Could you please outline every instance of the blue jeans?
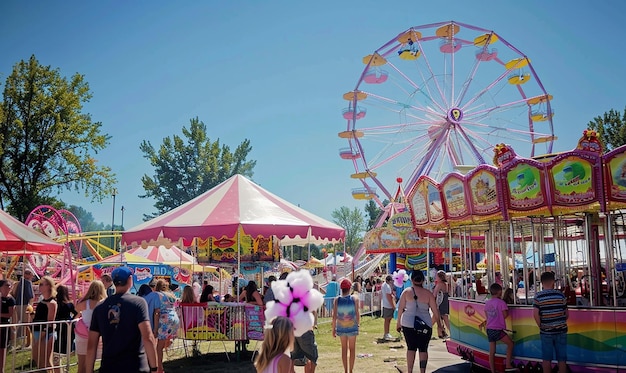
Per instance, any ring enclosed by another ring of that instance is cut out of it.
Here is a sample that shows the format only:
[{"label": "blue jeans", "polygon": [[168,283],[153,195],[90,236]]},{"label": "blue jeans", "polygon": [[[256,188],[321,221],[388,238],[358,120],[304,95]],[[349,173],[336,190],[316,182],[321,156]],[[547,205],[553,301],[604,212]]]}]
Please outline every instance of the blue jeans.
[{"label": "blue jeans", "polygon": [[540,334],[542,346],[542,360],[552,361],[555,354],[557,362],[563,361],[567,361],[567,333],[553,334],[544,334]]}]

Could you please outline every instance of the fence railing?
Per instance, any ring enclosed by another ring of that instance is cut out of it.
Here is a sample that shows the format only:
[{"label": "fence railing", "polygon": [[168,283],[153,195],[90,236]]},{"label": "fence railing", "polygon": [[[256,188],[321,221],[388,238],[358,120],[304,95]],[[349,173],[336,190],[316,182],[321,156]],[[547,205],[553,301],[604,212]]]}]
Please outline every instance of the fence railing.
[{"label": "fence railing", "polygon": [[[4,372],[45,372],[52,369],[57,372],[68,372],[71,366],[77,364],[71,360],[74,350],[74,325],[78,320],[70,321],[37,322],[10,324],[0,324],[0,349],[4,346],[6,354],[4,361]],[[54,338],[51,343],[47,342],[50,338]],[[40,336],[38,340],[34,339],[36,335]],[[39,366],[36,365],[39,359]]]},{"label": "fence railing", "polygon": [[[360,304],[360,311],[361,315],[370,315],[375,316],[380,314],[382,308],[381,304],[382,300],[382,291],[373,291],[371,292],[366,292],[358,293]],[[318,319],[328,318],[332,317],[333,298],[325,298],[324,304],[318,311]]]}]

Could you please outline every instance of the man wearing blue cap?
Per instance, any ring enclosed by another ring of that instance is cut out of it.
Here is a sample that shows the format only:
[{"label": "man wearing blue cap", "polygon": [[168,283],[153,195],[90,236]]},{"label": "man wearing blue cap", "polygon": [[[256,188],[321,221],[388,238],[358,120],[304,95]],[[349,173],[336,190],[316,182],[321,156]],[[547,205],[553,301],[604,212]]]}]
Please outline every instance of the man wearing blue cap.
[{"label": "man wearing blue cap", "polygon": [[109,297],[94,309],[90,329],[87,350],[86,361],[87,373],[93,373],[97,347],[101,335],[103,343],[101,365],[99,372],[103,373],[138,372],[157,372],[156,343],[150,325],[147,302],[142,298],[128,293],[133,284],[132,271],[126,266],[115,268],[111,274],[112,280],[115,287],[115,294]]}]

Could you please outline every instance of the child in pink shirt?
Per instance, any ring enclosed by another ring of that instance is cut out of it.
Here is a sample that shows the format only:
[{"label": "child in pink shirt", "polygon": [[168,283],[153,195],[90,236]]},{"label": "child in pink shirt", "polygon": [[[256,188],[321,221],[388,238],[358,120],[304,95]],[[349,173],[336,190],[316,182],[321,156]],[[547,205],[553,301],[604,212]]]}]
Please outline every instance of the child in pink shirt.
[{"label": "child in pink shirt", "polygon": [[489,344],[489,356],[490,368],[492,373],[496,373],[495,364],[496,343],[500,341],[504,342],[507,347],[505,364],[507,370],[513,370],[512,363],[512,355],[514,344],[509,335],[505,332],[506,326],[505,320],[508,316],[508,305],[501,299],[502,293],[502,285],[495,283],[490,286],[491,298],[485,302],[484,308],[486,316],[486,328]]}]

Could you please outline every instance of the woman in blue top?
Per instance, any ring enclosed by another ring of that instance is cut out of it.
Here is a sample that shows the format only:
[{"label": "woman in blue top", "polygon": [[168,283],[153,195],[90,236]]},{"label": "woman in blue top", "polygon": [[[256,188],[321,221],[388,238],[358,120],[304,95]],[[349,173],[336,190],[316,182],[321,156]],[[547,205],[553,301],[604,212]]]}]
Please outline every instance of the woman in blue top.
[{"label": "woman in blue top", "polygon": [[[359,306],[359,300],[358,295],[349,295],[352,285],[349,279],[344,279],[341,283],[340,287],[342,295],[334,300],[332,323],[333,337],[340,337],[342,349],[342,359],[345,373],[352,373],[355,362],[355,356],[356,338],[359,332],[360,319]],[[348,349],[350,353],[349,371],[347,362],[348,358]]]}]

